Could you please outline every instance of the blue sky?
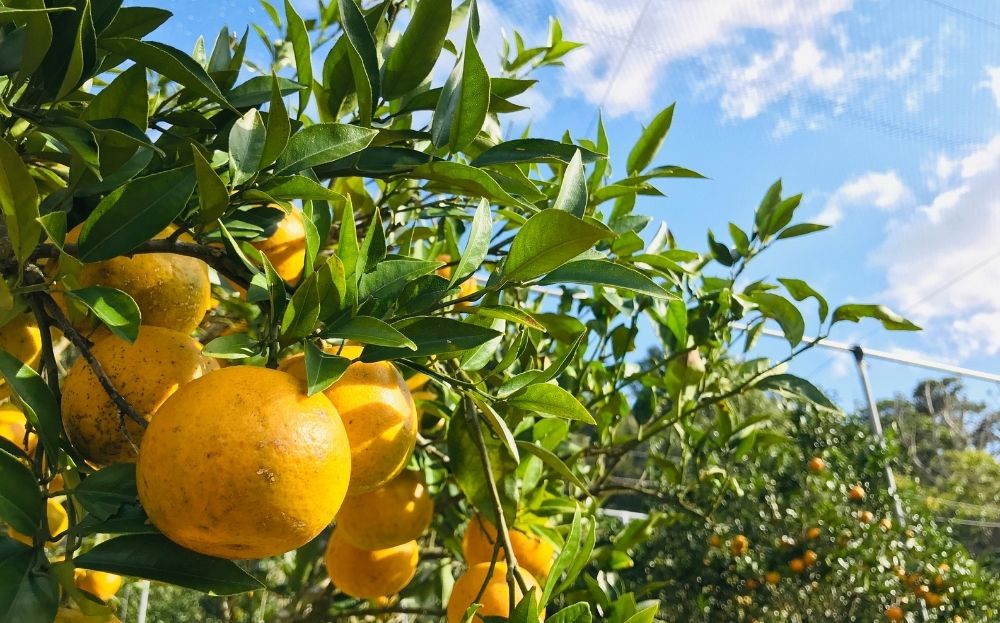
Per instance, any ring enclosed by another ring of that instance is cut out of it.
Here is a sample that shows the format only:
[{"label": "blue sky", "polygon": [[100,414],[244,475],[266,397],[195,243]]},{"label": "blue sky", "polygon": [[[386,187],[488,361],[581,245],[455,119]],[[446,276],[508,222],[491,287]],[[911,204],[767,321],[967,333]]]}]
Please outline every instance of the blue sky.
[{"label": "blue sky", "polygon": [[[884,302],[926,327],[920,334],[889,334],[875,324],[845,325],[834,331],[835,339],[991,371],[1000,370],[1000,137],[1000,4],[987,0],[602,0],[488,0],[482,3],[481,52],[491,60],[504,32],[521,31],[529,42],[544,42],[549,16],[559,16],[566,37],[588,45],[568,58],[566,68],[542,72],[543,88],[520,101],[531,106],[535,134],[556,138],[568,127],[576,137],[592,133],[596,110],[603,109],[618,170],[642,123],[670,102],[678,102],[674,126],[657,163],[686,165],[711,177],[706,181],[680,181],[660,185],[669,198],[644,201],[641,211],[667,221],[682,245],[702,250],[708,227],[723,235],[729,221],[748,226],[755,206],[770,183],[781,176],[787,191],[806,193],[798,218],[832,223],[832,230],[779,245],[750,277],[803,277],[835,303],[849,301]],[[247,22],[267,20],[255,2],[143,1],[172,10],[178,18],[153,35],[189,51],[199,34],[211,42],[223,23],[241,32]],[[802,358],[792,369],[826,388],[847,407],[861,400],[849,355],[817,351]],[[874,361],[870,364],[877,395],[908,391],[926,372]],[[1000,407],[994,388],[968,380],[970,393]],[[765,340],[760,353],[782,357],[788,346]]]}]

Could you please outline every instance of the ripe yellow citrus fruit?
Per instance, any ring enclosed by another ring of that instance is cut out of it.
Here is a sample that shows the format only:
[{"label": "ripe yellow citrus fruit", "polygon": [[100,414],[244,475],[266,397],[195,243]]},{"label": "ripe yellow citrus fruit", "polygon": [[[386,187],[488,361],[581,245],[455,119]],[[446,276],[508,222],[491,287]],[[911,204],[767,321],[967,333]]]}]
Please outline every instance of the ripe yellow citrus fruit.
[{"label": "ripe yellow citrus fruit", "polygon": [[398,370],[389,362],[366,363],[356,362],[350,365],[344,375],[324,392],[340,414],[349,437],[352,456],[350,494],[354,495],[372,490],[386,483],[400,473],[409,461],[415,447],[418,426],[417,411],[411,394]]},{"label": "ripe yellow citrus fruit", "polygon": [[747,537],[743,535],[738,535],[732,539],[730,546],[730,550],[733,556],[739,556],[747,553],[749,546],[749,541]]},{"label": "ripe yellow citrus fruit", "polygon": [[88,615],[78,609],[64,608],[59,608],[54,623],[122,623],[115,615],[108,614]]},{"label": "ripe yellow citrus fruit", "polygon": [[886,616],[888,620],[893,621],[900,621],[904,620],[904,614],[902,609],[898,606],[890,606],[886,611]]},{"label": "ripe yellow citrus fruit", "polygon": [[716,534],[712,534],[709,538],[708,542],[711,547],[715,548],[719,548],[722,546],[723,542],[722,538]]},{"label": "ripe yellow citrus fruit", "polygon": [[26,433],[27,420],[21,409],[11,403],[0,404],[0,436],[26,451],[29,455],[33,455],[37,443],[37,439],[34,433]]},{"label": "ripe yellow citrus fruit", "polygon": [[942,600],[941,596],[936,593],[932,592],[927,592],[923,597],[926,604],[930,607],[936,607],[940,605]]},{"label": "ripe yellow citrus fruit", "polygon": [[[455,581],[447,608],[447,623],[460,623],[489,576],[485,591],[479,601],[482,606],[471,621],[475,623],[482,623],[487,616],[508,617],[510,613],[509,604],[510,591],[506,580],[507,566],[502,562],[497,562],[491,576],[489,577],[490,563],[486,562],[473,565]],[[539,584],[529,573],[522,569],[522,576],[529,590],[534,591]],[[519,586],[514,584],[515,604],[519,603],[524,596]],[[544,612],[539,612],[539,621],[544,621]]]},{"label": "ripe yellow citrus fruit", "polygon": [[[41,333],[33,315],[29,313],[22,313],[15,316],[0,327],[0,347],[22,362],[33,368],[37,368],[41,355]],[[0,398],[8,396],[10,392],[7,387],[4,379],[0,376]]]},{"label": "ripe yellow citrus fruit", "polygon": [[864,524],[870,524],[874,519],[874,514],[870,511],[867,510],[859,512],[858,517],[859,521]]},{"label": "ripe yellow citrus fruit", "polygon": [[74,570],[74,584],[79,588],[97,597],[102,601],[106,601],[112,598],[122,586],[122,577],[118,575],[99,571],[80,569],[79,568]]},{"label": "ripe yellow citrus fruit", "polygon": [[781,577],[779,573],[775,571],[770,571],[765,576],[765,581],[770,585],[777,585],[780,581]]},{"label": "ripe yellow citrus fruit", "polygon": [[794,573],[801,573],[805,568],[805,562],[800,558],[794,558],[789,562],[789,566],[790,570]]},{"label": "ripe yellow citrus fruit", "polygon": [[419,546],[414,540],[383,549],[369,550],[356,547],[341,536],[339,527],[330,538],[325,555],[325,562],[329,576],[333,584],[342,592],[357,599],[372,599],[393,595],[403,589],[415,576],[419,558]]},{"label": "ripe yellow citrus fruit", "polygon": [[808,463],[808,467],[809,471],[815,474],[819,474],[823,471],[825,467],[825,463],[822,458],[818,457],[812,457]]},{"label": "ripe yellow citrus fruit", "polygon": [[420,474],[415,471],[405,471],[381,487],[368,492],[347,497],[336,518],[338,536],[357,547],[372,550],[388,548],[416,539],[429,527],[433,514],[433,502]]},{"label": "ripe yellow citrus fruit", "polygon": [[806,535],[808,539],[813,540],[817,539],[822,533],[821,528],[817,527],[812,527],[807,530]]},{"label": "ripe yellow citrus fruit", "polygon": [[264,240],[252,243],[255,248],[265,255],[281,278],[294,286],[300,279],[304,269],[305,249],[305,229],[302,214],[296,210],[292,210],[278,223],[274,233]]},{"label": "ripe yellow citrus fruit", "polygon": [[[199,259],[168,253],[150,253],[85,264],[78,276],[81,286],[102,286],[115,288],[124,291],[134,299],[140,310],[143,324],[173,329],[185,333],[191,333],[199,324],[209,308],[211,299],[210,285],[207,265]],[[66,243],[75,242],[82,227],[78,227],[67,234]],[[164,238],[170,235],[174,228],[170,227],[156,237]]]},{"label": "ripe yellow citrus fruit", "polygon": [[[541,537],[513,529],[509,531],[511,544],[518,566],[530,572],[532,576],[545,580],[551,568],[555,551],[553,545]],[[491,561],[494,549],[498,534],[496,528],[491,522],[477,514],[469,522],[462,540],[462,550],[466,561],[469,566]],[[505,552],[501,546],[497,560],[506,560]]]},{"label": "ripe yellow citrus fruit", "polygon": [[197,552],[233,559],[269,557],[294,549],[314,538],[332,521],[345,497],[351,469],[347,434],[335,408],[323,394],[307,396],[301,382],[284,372],[249,366],[235,366],[218,369],[181,387],[162,405],[143,436],[137,467],[137,483],[140,500],[153,524],[174,541]]},{"label": "ripe yellow citrus fruit", "polygon": [[[50,541],[55,537],[66,531],[69,526],[68,514],[62,504],[54,499],[47,500],[46,511]],[[10,537],[18,541],[27,545],[32,545],[32,537],[18,532],[12,528],[8,527],[8,533]]]},{"label": "ripe yellow citrus fruit", "polygon": [[[147,422],[166,399],[184,384],[218,367],[217,361],[202,354],[200,344],[186,333],[153,326],[142,326],[136,341],[132,344],[110,333],[93,344],[92,351],[115,387]],[[62,413],[64,425],[71,442],[85,457],[99,464],[136,460],[135,446],[139,445],[143,430],[137,422],[125,419],[126,435],[121,432],[119,410],[101,385],[89,364],[81,357],[75,361],[66,377],[62,397]]]},{"label": "ripe yellow citrus fruit", "polygon": [[866,492],[862,486],[858,484],[854,484],[849,490],[848,496],[851,502],[860,502],[864,500],[866,496]]}]

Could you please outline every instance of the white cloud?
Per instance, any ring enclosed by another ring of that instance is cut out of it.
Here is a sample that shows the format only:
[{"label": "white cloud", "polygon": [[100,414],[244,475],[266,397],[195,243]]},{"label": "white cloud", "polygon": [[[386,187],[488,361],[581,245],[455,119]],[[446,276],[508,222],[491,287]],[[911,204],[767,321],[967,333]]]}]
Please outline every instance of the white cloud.
[{"label": "white cloud", "polygon": [[998,108],[1000,108],[1000,66],[987,66],[985,70],[987,77],[979,84],[979,88],[984,88],[990,91]]},{"label": "white cloud", "polygon": [[913,195],[895,171],[867,172],[845,183],[832,194],[821,212],[814,220],[820,223],[831,225],[838,223],[843,217],[846,209],[853,207],[873,207],[881,211],[892,211],[911,201]]},{"label": "white cloud", "polygon": [[925,326],[931,334],[942,334],[942,347],[959,357],[1000,352],[1000,290],[997,286],[998,263],[996,239],[1000,233],[1000,198],[995,190],[1000,187],[1000,134],[991,140],[956,158],[939,157],[931,169],[939,171],[937,190],[921,208],[891,222],[887,228],[885,241],[873,256],[874,263],[884,268],[888,286],[883,296],[902,312]]}]

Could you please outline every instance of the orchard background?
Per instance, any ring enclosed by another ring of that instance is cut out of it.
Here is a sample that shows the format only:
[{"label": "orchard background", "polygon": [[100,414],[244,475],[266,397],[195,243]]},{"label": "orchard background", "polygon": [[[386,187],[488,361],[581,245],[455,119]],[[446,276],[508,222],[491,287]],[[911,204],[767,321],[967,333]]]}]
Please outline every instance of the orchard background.
[{"label": "orchard background", "polygon": [[[269,21],[195,43],[191,54],[155,40],[170,12],[114,2],[6,0],[0,5],[0,272],[0,392],[0,521],[0,621],[133,621],[141,581],[152,580],[146,621],[492,620],[573,622],[883,620],[990,621],[1000,616],[1000,588],[990,527],[948,526],[935,511],[948,504],[971,517],[998,502],[992,413],[964,398],[958,381],[929,382],[883,405],[890,431],[887,445],[870,436],[862,413],[842,413],[811,381],[788,373],[788,362],[816,347],[838,323],[866,321],[896,332],[919,328],[883,305],[850,302],[835,306],[791,270],[776,277],[757,272],[757,260],[787,241],[826,229],[796,217],[801,198],[774,182],[741,220],[702,241],[678,241],[667,226],[635,211],[637,198],[662,196],[661,187],[703,177],[659,156],[675,115],[673,104],[652,117],[633,146],[612,146],[600,120],[592,137],[508,135],[503,122],[535,84],[534,74],[577,50],[554,20],[545,43],[512,35],[492,76],[476,41],[486,24],[474,3],[439,0],[319,3],[315,18],[303,19],[292,4],[262,4]],[[777,360],[746,357],[766,325],[781,329],[788,353]],[[896,517],[884,483],[886,465],[900,473],[903,518]],[[248,38],[259,36],[272,58],[247,58]],[[609,155],[626,154],[624,169],[612,170]],[[806,316],[820,333],[806,339]]]}]

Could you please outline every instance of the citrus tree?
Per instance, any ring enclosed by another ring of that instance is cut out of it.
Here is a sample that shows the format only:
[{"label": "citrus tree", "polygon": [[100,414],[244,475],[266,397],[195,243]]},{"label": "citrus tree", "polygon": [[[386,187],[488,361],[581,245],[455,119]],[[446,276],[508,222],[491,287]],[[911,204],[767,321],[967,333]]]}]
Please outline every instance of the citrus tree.
[{"label": "citrus tree", "polygon": [[[874,318],[891,330],[917,328],[880,305],[849,304],[834,308],[802,279],[750,280],[749,264],[777,242],[824,229],[793,220],[800,198],[772,185],[744,229],[730,223],[728,243],[709,233],[707,252],[684,249],[663,224],[644,239],[651,218],[635,211],[637,198],[660,196],[656,181],[702,176],[680,166],[654,164],[673,119],[673,105],[654,116],[615,174],[603,124],[594,138],[506,138],[500,121],[534,83],[529,74],[574,50],[553,21],[548,43],[529,47],[517,34],[502,52],[500,75],[489,76],[476,43],[481,26],[476,4],[440,0],[320,3],[312,18],[264,3],[272,24],[253,26],[272,58],[247,57],[248,34],[220,33],[210,51],[200,39],[191,55],[147,38],[171,14],[109,0],[5,0],[0,7],[0,199],[5,227],[0,247],[0,374],[5,379],[4,438],[0,448],[0,515],[11,537],[0,540],[0,611],[4,621],[107,620],[122,575],[233,598],[215,603],[224,619],[300,620],[402,614],[462,620],[651,621],[658,605],[601,582],[590,564],[607,554],[595,546],[599,511],[616,493],[615,473],[668,437],[692,452],[710,442],[752,448],[769,438],[727,405],[748,391],[768,391],[831,407],[812,383],[784,372],[788,361],[810,347],[799,302],[814,300],[821,337],[837,322]],[[782,328],[790,347],[783,361],[734,360],[744,336],[733,323],[749,323],[748,347],[769,320]],[[659,344],[663,356],[642,362],[634,355],[644,338]],[[664,469],[683,469],[683,454],[657,456]],[[736,488],[740,475],[720,465],[716,480]],[[451,70],[442,83],[433,68]]]}]

